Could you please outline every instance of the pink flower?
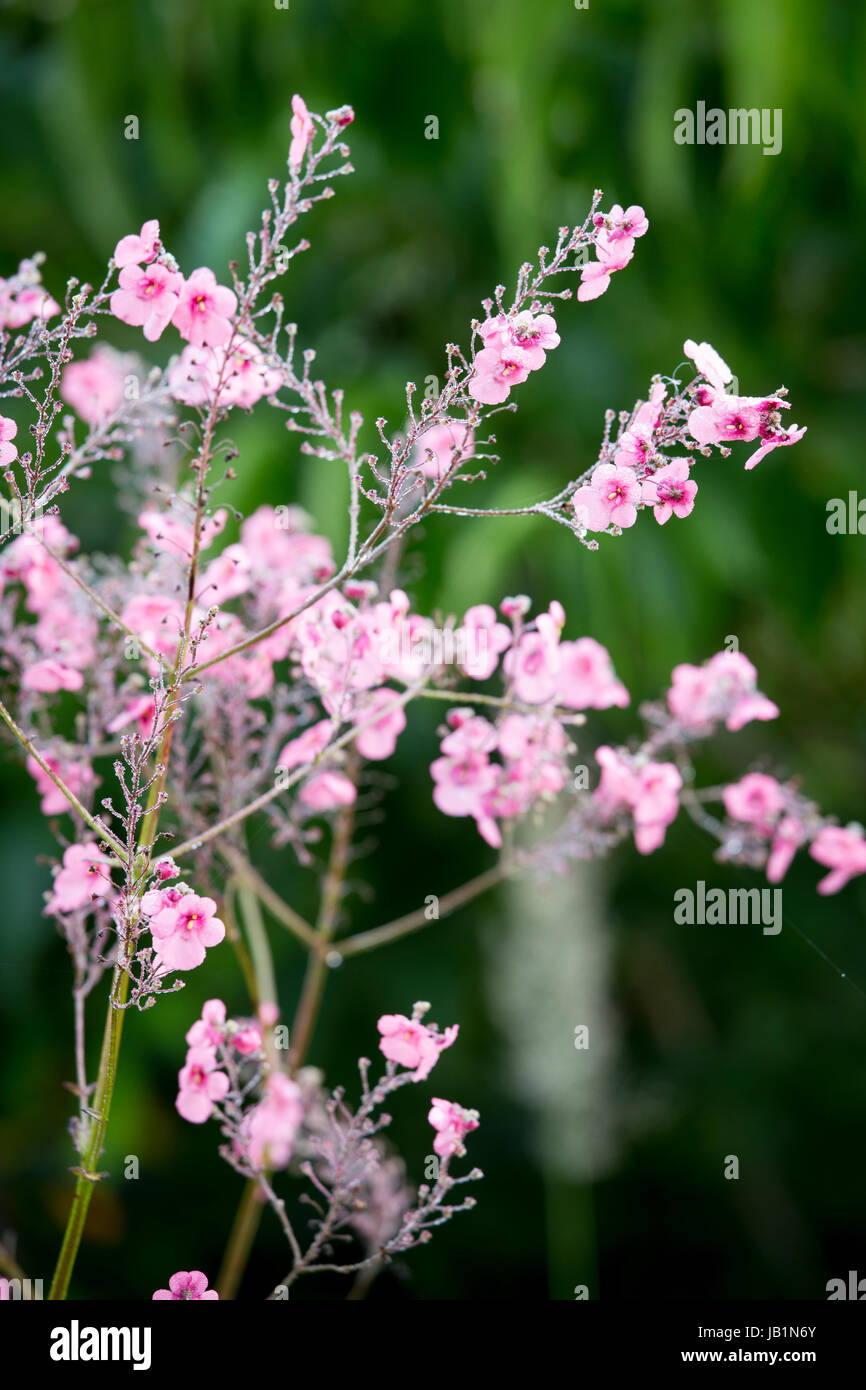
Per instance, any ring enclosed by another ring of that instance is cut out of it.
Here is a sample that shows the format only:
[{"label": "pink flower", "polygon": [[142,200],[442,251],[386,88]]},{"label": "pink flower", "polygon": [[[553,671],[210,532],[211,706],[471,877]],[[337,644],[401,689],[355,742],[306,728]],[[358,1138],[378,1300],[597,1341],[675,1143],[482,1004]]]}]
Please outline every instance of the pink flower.
[{"label": "pink flower", "polygon": [[507,652],[503,660],[503,668],[512,681],[517,699],[530,704],[541,704],[555,697],[559,678],[559,655],[558,644],[552,632],[537,631],[523,633],[518,643]]},{"label": "pink flower", "polygon": [[312,140],[315,128],[304,100],[296,93],[292,98],[292,105],[293,115],[290,125],[292,137],[289,153],[289,166],[294,170],[299,168],[303,161],[304,153]]},{"label": "pink flower", "polygon": [[117,243],[113,258],[116,266],[121,269],[143,262],[147,263],[155,259],[160,247],[159,224],[157,220],[151,220],[144,223],[139,235],[132,234],[125,236]]},{"label": "pink flower", "polygon": [[357,721],[368,719],[377,710],[383,711],[380,717],[360,731],[355,740],[356,747],[363,757],[372,760],[382,760],[392,756],[399,735],[406,727],[406,717],[404,709],[398,702],[397,691],[384,687],[368,693],[356,707],[355,714]]},{"label": "pink flower", "polygon": [[[28,757],[26,764],[27,770],[36,782],[37,790],[41,798],[41,811],[46,816],[72,812],[72,808],[65,794],[55,784],[34,758]],[[85,762],[68,761],[46,756],[43,760],[79,799],[94,785],[95,777],[91,766]]]},{"label": "pink flower", "polygon": [[501,315],[483,325],[480,331],[486,347],[497,347],[501,350],[508,347],[517,348],[522,354],[521,359],[531,372],[544,366],[547,351],[554,349],[561,342],[554,317],[548,314],[534,315],[527,310],[510,317]]},{"label": "pink flower", "polygon": [[806,427],[800,427],[794,425],[785,430],[782,430],[766,438],[756,451],[750,456],[745,465],[747,471],[752,469],[770,452],[779,446],[790,446],[800,441],[806,432]]},{"label": "pink flower", "polygon": [[155,263],[144,269],[137,265],[126,265],[119,274],[119,288],[111,295],[110,306],[112,314],[126,324],[143,328],[144,337],[150,342],[158,340],[177,308],[183,281],[182,275],[159,263]]},{"label": "pink flower", "polygon": [[697,485],[689,476],[689,459],[678,457],[659,469],[643,483],[641,495],[644,502],[653,504],[654,516],[659,524],[664,524],[673,515],[683,519],[693,511]]},{"label": "pink flower", "polygon": [[605,230],[607,243],[628,238],[634,239],[643,236],[648,229],[649,223],[643,208],[639,205],[632,205],[624,211],[620,205],[614,204],[608,214],[597,213],[593,220],[596,226]]},{"label": "pink flower", "polygon": [[701,445],[728,444],[739,441],[748,442],[757,438],[761,430],[762,419],[760,411],[753,405],[740,398],[720,395],[709,405],[698,406],[689,416],[688,427],[693,438]]},{"label": "pink flower", "polygon": [[637,517],[636,505],[641,499],[641,487],[632,468],[611,464],[602,464],[595,468],[589,483],[584,485],[573,494],[572,501],[577,518],[588,530],[602,531],[612,524],[624,528],[633,526]]},{"label": "pink flower", "polygon": [[[197,967],[204,961],[207,947],[213,947],[225,938],[225,925],[215,916],[216,904],[210,897],[199,897],[193,893],[181,894],[178,901],[162,908],[151,918],[149,925],[160,961],[170,970],[187,970]],[[166,890],[169,894],[178,890]]]},{"label": "pink flower", "polygon": [[97,347],[88,359],[68,364],[62,373],[60,387],[62,396],[73,408],[85,423],[94,426],[113,414],[123,402],[124,379],[123,374],[113,354]]},{"label": "pink flower", "polygon": [[206,1276],[200,1271],[176,1272],[169,1280],[169,1289],[157,1290],[152,1297],[152,1301],[216,1300],[220,1297],[216,1290],[208,1289]]},{"label": "pink flower", "polygon": [[460,629],[464,640],[464,657],[459,667],[469,679],[486,680],[493,674],[498,664],[499,655],[511,645],[512,636],[510,628],[497,620],[495,609],[487,603],[471,606],[466,612]]},{"label": "pink flower", "polygon": [[678,770],[673,764],[651,762],[636,770],[633,798],[634,832],[636,849],[642,854],[651,853],[663,843],[667,826],[675,819],[679,808],[679,792],[682,786],[682,779]]},{"label": "pink flower", "polygon": [[693,361],[698,372],[717,393],[724,394],[724,388],[732,378],[732,371],[712,346],[706,342],[697,343],[689,338],[683,345],[684,354]]},{"label": "pink flower", "polygon": [[752,720],[767,720],[777,717],[779,708],[756,689],[757,671],[743,653],[723,651],[717,654],[701,668],[685,663],[676,667],[672,673],[672,685],[667,696],[669,708],[685,727],[693,730],[710,728],[716,721],[724,720],[729,731],[736,731]]},{"label": "pink flower", "polygon": [[452,817],[472,816],[477,818],[482,815],[484,798],[496,783],[497,771],[484,752],[466,751],[455,756],[440,757],[433,762],[430,769],[434,782],[433,801],[441,812]]},{"label": "pink flower", "polygon": [[0,415],[0,466],[4,466],[13,462],[17,457],[17,448],[10,442],[15,436],[17,432],[17,423],[10,418]]},{"label": "pink flower", "polygon": [[577,300],[584,302],[600,297],[609,287],[611,275],[626,266],[633,257],[634,240],[630,235],[619,238],[611,237],[607,243],[601,239],[596,242],[597,261],[589,263],[582,268],[580,285],[577,292]]},{"label": "pink flower", "polygon": [[148,738],[153,730],[153,726],[156,713],[156,704],[153,696],[143,694],[133,698],[127,702],[120,713],[106,725],[106,732],[115,733],[134,723],[137,731],[142,738]]},{"label": "pink flower", "polygon": [[810,846],[809,853],[817,861],[832,870],[817,884],[817,891],[824,895],[836,893],[853,877],[866,872],[866,840],[860,827],[849,827],[825,826],[819,832]]},{"label": "pink flower", "polygon": [[289,768],[311,764],[331,741],[334,733],[334,724],[329,718],[320,721],[306,729],[303,733],[288,742],[283,748],[277,760],[277,766]]},{"label": "pink flower", "polygon": [[775,829],[766,868],[767,879],[772,883],[781,882],[799,847],[805,841],[806,833],[801,822],[792,816],[784,816]]},{"label": "pink flower", "polygon": [[467,1110],[455,1103],[435,1097],[427,1119],[437,1133],[433,1145],[435,1153],[444,1158],[454,1155],[462,1156],[465,1152],[463,1141],[467,1134],[477,1129],[479,1125],[478,1111]]},{"label": "pink flower", "polygon": [[298,1084],[281,1073],[273,1072],[266,1079],[264,1099],[244,1118],[242,1134],[249,1160],[256,1168],[280,1168],[286,1165],[291,1157],[297,1132],[303,1120],[302,1092]]},{"label": "pink flower", "polygon": [[110,870],[95,841],[70,845],[64,852],[62,866],[55,876],[52,893],[45,906],[50,913],[68,912],[90,907],[94,899],[107,899],[113,890],[110,878]]},{"label": "pink flower", "polygon": [[410,1019],[402,1015],[382,1015],[376,1025],[381,1035],[380,1049],[386,1058],[401,1066],[414,1071],[413,1081],[425,1080],[438,1060],[440,1052],[454,1043],[459,1031],[458,1024],[447,1028],[443,1034],[436,1033],[416,1019]]},{"label": "pink flower", "polygon": [[351,804],[356,800],[357,792],[351,780],[342,774],[331,771],[323,771],[310,778],[300,789],[299,799],[312,813],[321,813]]},{"label": "pink flower", "polygon": [[474,453],[474,432],[462,421],[446,420],[439,424],[432,426],[419,435],[413,451],[412,464],[425,476],[438,481],[454,464],[456,468]]},{"label": "pink flower", "polygon": [[738,782],[725,787],[722,796],[727,813],[734,820],[753,825],[759,828],[768,827],[768,823],[777,819],[785,804],[785,799],[781,786],[775,778],[761,773],[749,773]]},{"label": "pink flower", "polygon": [[69,667],[56,660],[49,659],[37,662],[24,671],[21,681],[21,688],[44,693],[53,693],[60,690],[77,691],[83,687],[83,678],[80,672]]},{"label": "pink flower", "polygon": [[507,399],[512,386],[524,382],[527,378],[530,368],[521,349],[511,346],[505,346],[501,349],[484,348],[476,355],[474,363],[474,374],[469,384],[469,393],[477,400],[486,404],[499,404]]},{"label": "pink flower", "polygon": [[214,1104],[224,1098],[229,1088],[229,1079],[225,1072],[217,1070],[216,1055],[211,1047],[197,1046],[189,1050],[185,1065],[178,1074],[179,1091],[176,1101],[176,1108],[181,1116],[189,1122],[197,1124],[206,1122],[213,1112]]},{"label": "pink flower", "polygon": [[629,702],[629,694],[624,686],[615,676],[610,656],[606,649],[592,638],[585,637],[573,642],[562,642],[559,647],[559,665],[557,700],[568,708],[578,710],[591,708],[604,709],[612,706],[625,707]]},{"label": "pink flower", "polygon": [[232,329],[230,320],[237,307],[236,297],[232,290],[218,284],[211,269],[202,267],[195,270],[183,285],[172,318],[172,322],[182,337],[196,347],[206,346],[217,347],[225,346],[231,338]]},{"label": "pink flower", "polygon": [[222,1040],[225,1032],[226,1006],[222,999],[207,1000],[203,1007],[201,1018],[192,1025],[186,1035],[186,1042],[192,1048],[205,1048],[214,1049]]}]

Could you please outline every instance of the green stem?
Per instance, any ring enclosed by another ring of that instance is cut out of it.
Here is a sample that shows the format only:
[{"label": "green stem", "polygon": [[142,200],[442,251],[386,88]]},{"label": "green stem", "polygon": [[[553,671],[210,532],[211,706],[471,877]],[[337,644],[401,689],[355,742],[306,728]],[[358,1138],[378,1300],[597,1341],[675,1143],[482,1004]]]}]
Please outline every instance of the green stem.
[{"label": "green stem", "polygon": [[92,1106],[95,1116],[92,1120],[88,1141],[78,1173],[75,1193],[59,1257],[48,1296],[49,1300],[65,1300],[70,1280],[80,1244],[94,1186],[99,1179],[97,1168],[104,1144],[115,1082],[126,1000],[130,976],[120,961],[115,965],[96,1089]]}]

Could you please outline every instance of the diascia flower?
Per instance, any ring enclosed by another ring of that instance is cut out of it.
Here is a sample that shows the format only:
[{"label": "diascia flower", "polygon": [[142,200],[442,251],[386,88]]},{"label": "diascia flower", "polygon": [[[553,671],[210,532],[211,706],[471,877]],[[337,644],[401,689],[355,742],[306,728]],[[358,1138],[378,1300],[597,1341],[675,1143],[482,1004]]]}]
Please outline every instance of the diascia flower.
[{"label": "diascia flower", "polygon": [[171,321],[182,337],[195,346],[224,347],[228,342],[232,334],[231,318],[237,307],[236,297],[232,290],[218,284],[213,272],[204,267],[194,270],[182,287]]},{"label": "diascia flower", "polygon": [[428,1120],[436,1132],[433,1145],[435,1153],[442,1157],[465,1154],[464,1137],[479,1127],[479,1116],[477,1111],[465,1109],[458,1104],[434,1097]]},{"label": "diascia flower", "polygon": [[208,1288],[207,1278],[200,1270],[176,1272],[169,1280],[169,1288],[157,1290],[152,1296],[152,1301],[202,1301],[219,1300],[219,1295],[216,1290]]},{"label": "diascia flower", "polygon": [[[225,938],[225,925],[216,916],[216,903],[210,898],[171,889],[159,894],[162,900],[159,908],[150,919],[149,925],[160,961],[169,970],[188,970],[203,964],[207,947],[213,947]],[[143,911],[148,912],[148,893],[142,901]]]},{"label": "diascia flower", "polygon": [[387,1059],[414,1071],[413,1081],[425,1080],[438,1060],[441,1051],[453,1044],[459,1032],[459,1025],[453,1025],[440,1034],[420,1022],[402,1015],[384,1015],[379,1018],[377,1026],[381,1036],[380,1049]]}]

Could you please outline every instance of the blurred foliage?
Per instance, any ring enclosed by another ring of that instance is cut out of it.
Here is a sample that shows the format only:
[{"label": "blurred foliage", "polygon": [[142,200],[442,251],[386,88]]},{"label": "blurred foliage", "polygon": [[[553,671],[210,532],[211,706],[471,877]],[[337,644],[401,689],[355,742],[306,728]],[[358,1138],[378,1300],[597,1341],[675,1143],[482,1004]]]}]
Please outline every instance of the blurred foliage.
[{"label": "blurred foliage", "polygon": [[[520,0],[293,0],[287,10],[263,0],[8,0],[0,5],[0,274],[39,248],[55,294],[69,275],[97,278],[117,238],[154,215],[185,269],[239,257],[269,176],[282,172],[294,90],[317,111],[351,102],[354,175],[308,219],[313,251],[295,261],[285,295],[323,376],[367,416],[401,424],[402,383],[443,371],[443,343],[463,340],[481,301],[564,222],[581,220],[596,185],[610,202],[643,203],[652,223],[631,265],[599,302],[561,306],[562,345],[518,396],[519,414],[499,417],[500,464],[475,495],[505,505],[545,496],[593,458],[606,407],[630,407],[655,371],[676,368],[685,336],[712,341],[750,394],[787,385],[806,440],[744,475],[739,458],[701,466],[694,516],[658,529],[650,517],[593,556],[541,521],[439,521],[407,558],[405,580],[420,606],[454,611],[516,591],[565,602],[570,630],[604,640],[636,703],[660,691],[675,661],[704,659],[734,633],[783,711],[780,721],[722,742],[705,767],[710,777],[734,775],[753,757],[801,774],[814,797],[845,820],[862,813],[866,765],[865,538],[826,534],[826,501],[863,487],[864,80],[866,11],[843,0],[592,0],[588,8]],[[620,1040],[616,1082],[598,1101],[617,1115],[619,1158],[593,1175],[563,1173],[538,1142],[539,1112],[519,1087],[487,965],[508,900],[488,901],[381,954],[346,963],[330,983],[313,1057],[334,1081],[349,1078],[353,1058],[374,1046],[374,1018],[425,996],[442,1025],[459,1018],[463,1032],[436,1085],[483,1113],[470,1155],[488,1174],[478,1209],[377,1285],[373,1298],[569,1298],[578,1282],[603,1296],[822,1297],[827,1278],[857,1267],[866,1233],[862,1170],[866,1005],[863,880],[830,901],[815,896],[816,866],[798,862],[785,885],[786,927],[776,939],[745,928],[680,928],[671,921],[674,888],[704,878],[733,883],[694,828],[679,822],[650,861],[623,851],[605,871],[598,930],[611,959],[610,992]],[[145,1298],[177,1268],[200,1267],[215,1276],[240,1183],[214,1155],[216,1132],[184,1125],[172,1109],[183,1034],[204,997],[220,994],[242,1009],[243,986],[227,951],[180,995],[129,1021],[104,1167],[120,1173],[124,1154],[141,1156],[140,1180],[99,1185],[75,1283],[80,1296]],[[67,959],[39,912],[52,848],[28,777],[8,758],[0,856],[6,903],[0,951],[0,997],[6,1041],[0,1104],[4,1199],[0,1225],[20,1231],[19,1258],[30,1275],[49,1278],[69,1198],[72,1150],[64,1135],[72,1061]],[[422,710],[395,756],[377,853],[356,864],[371,893],[348,900],[355,929],[389,919],[476,872],[490,852],[431,807],[428,773],[436,719]],[[263,410],[234,430],[242,450],[235,504],[301,500],[336,543],[342,538],[342,478],[302,457],[276,415]],[[709,105],[782,108],[785,140],[777,158],[756,147],[680,147],[673,142],[673,111],[702,99]],[[116,545],[119,517],[105,476],[71,494],[66,518],[88,549]],[[281,1239],[268,1218],[243,1293],[258,1297],[284,1264]],[[417,1173],[429,1144],[421,1095],[399,1110],[394,1132]],[[263,855],[278,888],[302,904],[310,888],[286,856]],[[274,928],[282,998],[297,995],[303,961]],[[635,712],[613,712],[596,721],[602,737],[627,738]],[[582,1075],[568,1026],[550,1065]],[[740,1181],[723,1181],[724,1155],[740,1155]],[[123,138],[127,115],[139,116],[140,139]],[[439,117],[439,139],[424,138],[428,115]]]}]

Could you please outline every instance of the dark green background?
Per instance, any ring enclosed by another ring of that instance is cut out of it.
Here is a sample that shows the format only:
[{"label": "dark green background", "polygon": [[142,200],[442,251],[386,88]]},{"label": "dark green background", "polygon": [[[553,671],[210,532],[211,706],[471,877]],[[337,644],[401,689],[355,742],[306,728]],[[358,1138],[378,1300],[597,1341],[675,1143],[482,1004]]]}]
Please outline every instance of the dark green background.
[{"label": "dark green background", "polygon": [[[403,577],[420,607],[452,609],[515,591],[565,602],[571,634],[605,641],[636,703],[662,690],[674,662],[705,659],[734,633],[783,711],[779,722],[721,740],[703,768],[708,778],[738,775],[752,758],[803,775],[808,791],[844,821],[864,813],[864,537],[826,534],[826,501],[863,486],[863,330],[864,10],[839,0],[593,0],[585,11],[564,0],[293,0],[286,12],[263,0],[0,4],[0,274],[41,248],[55,294],[70,274],[97,278],[118,237],[154,215],[186,270],[240,256],[268,177],[282,172],[294,90],[316,110],[351,102],[354,175],[306,221],[314,250],[294,263],[286,298],[323,375],[367,415],[401,423],[402,382],[442,371],[444,342],[462,340],[481,300],[564,222],[582,220],[594,186],[611,202],[644,204],[652,224],[632,263],[599,302],[561,307],[562,345],[517,396],[520,412],[498,422],[502,461],[482,496],[510,505],[546,496],[594,458],[605,407],[630,407],[653,373],[676,368],[685,336],[712,341],[750,394],[786,385],[807,438],[745,475],[740,456],[700,465],[693,518],[658,528],[650,516],[591,556],[561,528],[525,520],[432,524]],[[568,1298],[584,1282],[594,1297],[822,1298],[827,1279],[866,1266],[863,1172],[866,981],[862,880],[828,901],[815,896],[817,865],[798,861],[785,884],[786,929],[776,939],[747,928],[686,928],[672,922],[672,894],[679,885],[752,883],[713,866],[708,842],[681,818],[651,860],[623,850],[597,880],[576,879],[565,916],[548,897],[550,940],[541,908],[532,981],[504,1011],[496,962],[526,914],[505,894],[386,952],[347,964],[333,978],[312,1056],[333,1081],[350,1078],[352,1058],[375,1047],[374,1018],[428,997],[441,1024],[460,1019],[462,1039],[437,1070],[434,1088],[482,1111],[470,1155],[487,1173],[476,1212],[460,1218],[373,1294],[393,1298]],[[226,951],[183,994],[128,1022],[105,1166],[118,1176],[127,1153],[141,1157],[140,1181],[101,1184],[74,1286],[80,1296],[145,1298],[177,1268],[201,1267],[214,1279],[240,1182],[215,1155],[216,1130],[183,1125],[172,1108],[183,1035],[202,998],[217,992],[242,1009],[243,986]],[[52,847],[29,780],[10,756],[4,765],[0,995],[5,1039],[0,1110],[4,1227],[18,1229],[20,1262],[48,1282],[68,1201],[71,1015],[65,954],[40,912]],[[491,858],[467,826],[432,810],[428,769],[436,720],[425,708],[400,744],[376,851],[353,868],[375,892],[348,900],[354,928],[374,925],[458,884]],[[343,537],[343,478],[305,458],[267,409],[232,428],[242,448],[233,500],[242,507],[301,499],[336,543]],[[783,152],[674,145],[673,111],[701,100],[711,105],[783,108]],[[591,1089],[571,1038],[583,976],[580,952],[562,951],[563,931],[587,909],[616,1059]],[[73,490],[66,518],[88,549],[114,546],[119,522],[107,476]],[[521,1069],[521,1029],[546,1010],[544,980],[565,1006],[551,1013],[549,1067]],[[423,1093],[405,1098],[394,1132],[417,1174],[428,1146]],[[269,1218],[242,1294],[258,1298],[284,1270],[280,1238]],[[549,1081],[583,1113],[577,1145],[565,1145],[547,1098]],[[283,1000],[290,1006],[301,981],[301,956],[274,928]],[[309,908],[309,884],[284,855],[268,866],[281,890]],[[627,738],[634,727],[635,709],[598,718],[598,737]],[[724,1155],[740,1156],[740,1181],[723,1181]],[[126,115],[140,117],[140,140],[124,140]],[[439,140],[423,138],[428,115],[439,117]],[[608,1159],[595,1139],[615,1135]]]}]

